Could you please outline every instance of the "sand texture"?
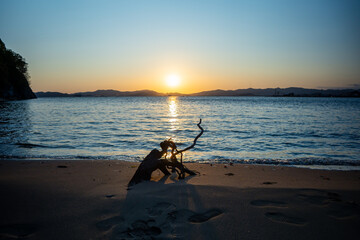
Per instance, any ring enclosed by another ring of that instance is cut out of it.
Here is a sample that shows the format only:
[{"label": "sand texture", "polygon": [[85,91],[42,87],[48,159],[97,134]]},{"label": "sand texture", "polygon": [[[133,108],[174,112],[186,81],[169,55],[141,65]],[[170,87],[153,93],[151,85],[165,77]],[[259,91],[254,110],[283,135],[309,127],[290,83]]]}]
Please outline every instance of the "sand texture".
[{"label": "sand texture", "polygon": [[139,164],[120,161],[4,161],[0,162],[0,239],[185,239],[357,239],[360,234],[360,171],[331,171],[257,165],[191,164],[185,165],[190,169],[198,171],[199,175],[180,180],[173,176],[165,176],[159,171],[154,172],[151,181],[138,184],[127,191],[127,185]]}]

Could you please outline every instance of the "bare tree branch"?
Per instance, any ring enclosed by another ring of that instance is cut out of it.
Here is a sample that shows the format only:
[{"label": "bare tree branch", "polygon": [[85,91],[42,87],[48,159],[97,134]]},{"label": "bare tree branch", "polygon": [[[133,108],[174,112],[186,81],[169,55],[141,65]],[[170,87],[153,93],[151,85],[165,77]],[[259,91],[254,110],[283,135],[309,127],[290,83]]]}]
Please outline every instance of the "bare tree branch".
[{"label": "bare tree branch", "polygon": [[194,147],[195,146],[197,141],[199,137],[203,134],[204,130],[200,125],[202,121],[201,118],[199,122],[197,125],[200,129],[201,131],[195,138],[192,145],[184,149],[179,151],[177,149],[175,155],[176,155],[183,152],[188,150]]},{"label": "bare tree branch", "polygon": [[[152,172],[159,168],[165,175],[171,175],[167,168],[172,169],[173,172],[177,172],[180,179],[185,179],[185,173],[192,175],[196,175],[196,172],[188,169],[184,166],[182,162],[183,152],[188,150],[194,147],[199,137],[203,134],[204,130],[200,125],[201,123],[201,118],[197,125],[201,131],[195,138],[192,145],[182,150],[178,151],[175,143],[171,139],[164,141],[160,144],[162,151],[155,149],[150,152],[144,159],[139,166],[134,175],[130,181],[127,187],[131,187],[131,186],[146,180],[150,180]],[[171,152],[170,161],[166,159],[167,153],[169,147],[171,148]],[[176,157],[177,153],[181,155],[180,162],[179,162]],[[161,159],[164,155],[165,155],[165,159]]]}]

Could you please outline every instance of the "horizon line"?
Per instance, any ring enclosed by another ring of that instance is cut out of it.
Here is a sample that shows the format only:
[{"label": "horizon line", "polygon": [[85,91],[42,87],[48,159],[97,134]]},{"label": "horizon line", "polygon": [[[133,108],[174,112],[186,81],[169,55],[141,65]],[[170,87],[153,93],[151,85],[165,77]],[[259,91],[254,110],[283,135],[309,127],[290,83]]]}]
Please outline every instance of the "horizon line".
[{"label": "horizon line", "polygon": [[168,95],[171,94],[188,95],[214,91],[228,91],[247,90],[251,89],[253,90],[257,90],[278,89],[288,89],[292,88],[310,90],[317,90],[321,91],[334,90],[360,90],[360,84],[359,86],[347,87],[342,87],[324,88],[318,87],[320,88],[315,88],[295,87],[283,87],[285,88],[278,87],[258,88],[253,88],[251,87],[247,88],[227,89],[219,89],[221,88],[216,89],[199,91],[199,92],[186,93],[176,92],[161,92],[154,90],[148,89],[128,90],[107,89],[100,89],[84,91],[73,92],[71,93],[67,92],[53,91],[34,91],[34,93],[47,92],[51,92],[56,93],[54,92],[65,94],[71,94],[84,93],[100,91],[108,91],[129,92],[151,91],[156,93]]}]

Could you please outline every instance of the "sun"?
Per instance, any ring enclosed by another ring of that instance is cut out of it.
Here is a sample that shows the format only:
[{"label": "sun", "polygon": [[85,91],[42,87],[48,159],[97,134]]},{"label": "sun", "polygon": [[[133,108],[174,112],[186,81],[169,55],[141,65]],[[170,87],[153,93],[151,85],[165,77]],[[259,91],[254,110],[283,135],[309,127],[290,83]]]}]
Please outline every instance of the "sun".
[{"label": "sun", "polygon": [[165,77],[165,81],[168,86],[171,87],[177,87],[180,83],[181,79],[179,75],[175,74],[170,74]]}]

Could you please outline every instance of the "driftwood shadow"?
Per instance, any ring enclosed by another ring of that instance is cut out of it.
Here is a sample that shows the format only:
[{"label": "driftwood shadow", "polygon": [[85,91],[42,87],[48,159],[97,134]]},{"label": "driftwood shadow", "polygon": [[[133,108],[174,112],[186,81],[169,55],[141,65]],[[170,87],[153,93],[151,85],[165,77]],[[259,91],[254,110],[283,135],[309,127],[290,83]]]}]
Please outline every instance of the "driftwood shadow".
[{"label": "driftwood shadow", "polygon": [[153,178],[149,181],[145,181],[132,187],[132,191],[128,191],[124,202],[121,202],[121,208],[110,216],[100,221],[96,225],[97,229],[103,233],[103,239],[188,239],[197,234],[207,236],[211,236],[218,240],[218,233],[212,220],[223,215],[224,210],[217,208],[206,208],[201,194],[198,190],[198,187],[187,182],[195,176],[188,176],[183,179],[173,178],[169,175],[165,175],[158,178]]}]

